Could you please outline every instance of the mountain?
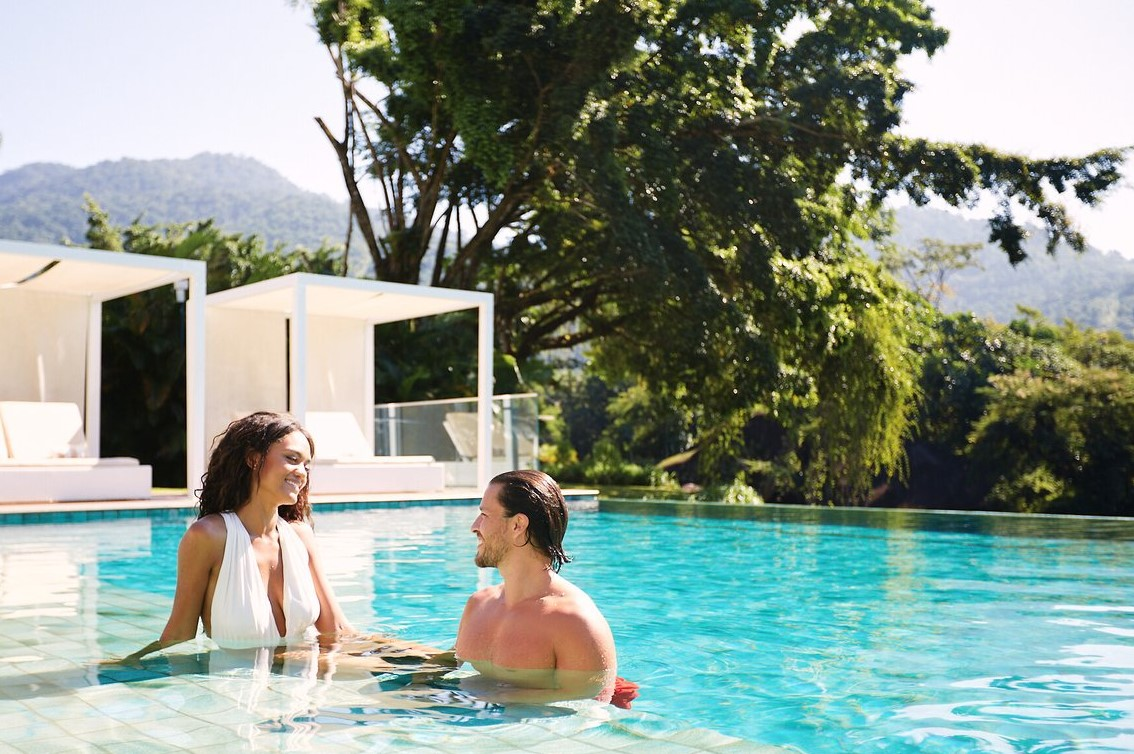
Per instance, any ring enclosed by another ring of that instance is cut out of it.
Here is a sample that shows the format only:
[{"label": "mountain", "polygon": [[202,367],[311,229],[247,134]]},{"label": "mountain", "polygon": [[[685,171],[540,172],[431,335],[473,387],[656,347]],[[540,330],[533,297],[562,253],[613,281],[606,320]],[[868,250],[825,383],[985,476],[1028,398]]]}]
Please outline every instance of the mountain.
[{"label": "mountain", "polygon": [[1038,310],[1055,324],[1070,320],[1083,327],[1117,331],[1134,338],[1134,261],[1115,252],[1103,252],[1091,246],[1081,254],[1062,244],[1052,256],[1045,250],[1046,238],[1041,228],[1032,227],[1025,246],[1029,258],[1015,267],[1010,265],[1004,252],[988,242],[988,226],[984,221],[967,219],[955,213],[929,208],[902,207],[896,211],[898,229],[894,239],[901,245],[914,248],[926,237],[952,243],[986,243],[974,258],[979,266],[959,271],[949,276],[945,282],[951,291],[941,302],[941,308],[950,312],[969,312],[1005,323],[1018,317],[1017,305],[1023,305]]},{"label": "mountain", "polygon": [[126,226],[137,219],[144,225],[189,222],[213,218],[224,232],[263,236],[270,248],[279,243],[317,248],[324,242],[341,245],[348,211],[345,203],[297,187],[274,170],[251,158],[206,153],[184,160],[123,160],[103,162],[83,169],[48,163],[31,164],[0,174],[0,238],[51,243],[67,240],[83,244],[86,232],[86,214],[83,209],[83,194],[89,194],[109,215],[113,223]]}]

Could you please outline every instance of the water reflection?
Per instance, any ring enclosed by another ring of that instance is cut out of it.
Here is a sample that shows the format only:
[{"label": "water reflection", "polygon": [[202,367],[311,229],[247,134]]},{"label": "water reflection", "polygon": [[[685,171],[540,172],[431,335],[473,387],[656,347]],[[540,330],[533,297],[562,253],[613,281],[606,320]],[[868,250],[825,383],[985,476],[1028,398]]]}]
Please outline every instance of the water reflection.
[{"label": "water reflection", "polygon": [[210,651],[154,655],[131,665],[102,662],[38,672],[14,684],[5,684],[3,698],[14,700],[45,700],[53,696],[102,694],[102,690],[126,689],[145,706],[103,711],[108,715],[129,714],[131,709],[171,710],[184,715],[206,715],[219,721],[246,743],[264,736],[287,739],[289,746],[301,746],[321,729],[385,725],[429,720],[457,726],[480,726],[513,723],[534,718],[566,717],[577,713],[574,706],[499,704],[474,696],[460,685],[469,672],[456,670],[449,664],[432,662],[425,654],[406,652],[407,643],[371,640],[328,651],[312,646],[236,650],[214,649]]}]

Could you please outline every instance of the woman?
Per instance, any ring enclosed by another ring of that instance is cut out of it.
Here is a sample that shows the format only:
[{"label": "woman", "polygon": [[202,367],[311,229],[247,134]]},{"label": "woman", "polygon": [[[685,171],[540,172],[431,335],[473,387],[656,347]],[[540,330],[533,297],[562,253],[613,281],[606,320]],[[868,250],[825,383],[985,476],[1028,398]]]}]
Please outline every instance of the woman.
[{"label": "woman", "polygon": [[125,659],[134,661],[152,652],[194,638],[202,622],[206,633],[222,648],[272,647],[309,641],[317,634],[321,644],[353,631],[340,610],[321,565],[310,521],[311,509],[308,499],[308,466],[315,450],[309,433],[292,416],[259,411],[229,424],[212,452],[199,495],[199,518],[187,529],[178,549],[177,584],[171,614],[159,639]]}]

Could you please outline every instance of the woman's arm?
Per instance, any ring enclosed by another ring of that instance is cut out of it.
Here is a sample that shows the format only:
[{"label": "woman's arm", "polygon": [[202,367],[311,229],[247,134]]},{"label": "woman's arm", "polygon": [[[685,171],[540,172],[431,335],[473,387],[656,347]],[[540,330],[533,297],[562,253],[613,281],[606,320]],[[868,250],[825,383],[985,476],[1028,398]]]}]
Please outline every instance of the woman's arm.
[{"label": "woman's arm", "polygon": [[193,523],[183,536],[178,549],[177,580],[173,604],[170,615],[159,639],[125,658],[123,662],[134,662],[153,652],[194,638],[203,617],[205,598],[211,575],[223,557],[226,530],[222,519],[218,517],[206,517]]}]

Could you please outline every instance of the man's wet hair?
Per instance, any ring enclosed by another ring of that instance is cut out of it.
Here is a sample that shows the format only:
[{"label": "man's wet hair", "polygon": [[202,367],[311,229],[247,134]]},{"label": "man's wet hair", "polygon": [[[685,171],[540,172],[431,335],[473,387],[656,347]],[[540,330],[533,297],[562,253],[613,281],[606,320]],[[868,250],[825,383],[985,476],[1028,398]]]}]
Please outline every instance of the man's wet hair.
[{"label": "man's wet hair", "polygon": [[558,572],[563,564],[571,561],[562,544],[568,521],[568,513],[562,491],[556,482],[546,473],[535,470],[518,470],[501,473],[492,479],[489,486],[500,485],[498,497],[508,516],[523,514],[528,518],[527,534],[529,543],[549,557],[552,570]]}]

